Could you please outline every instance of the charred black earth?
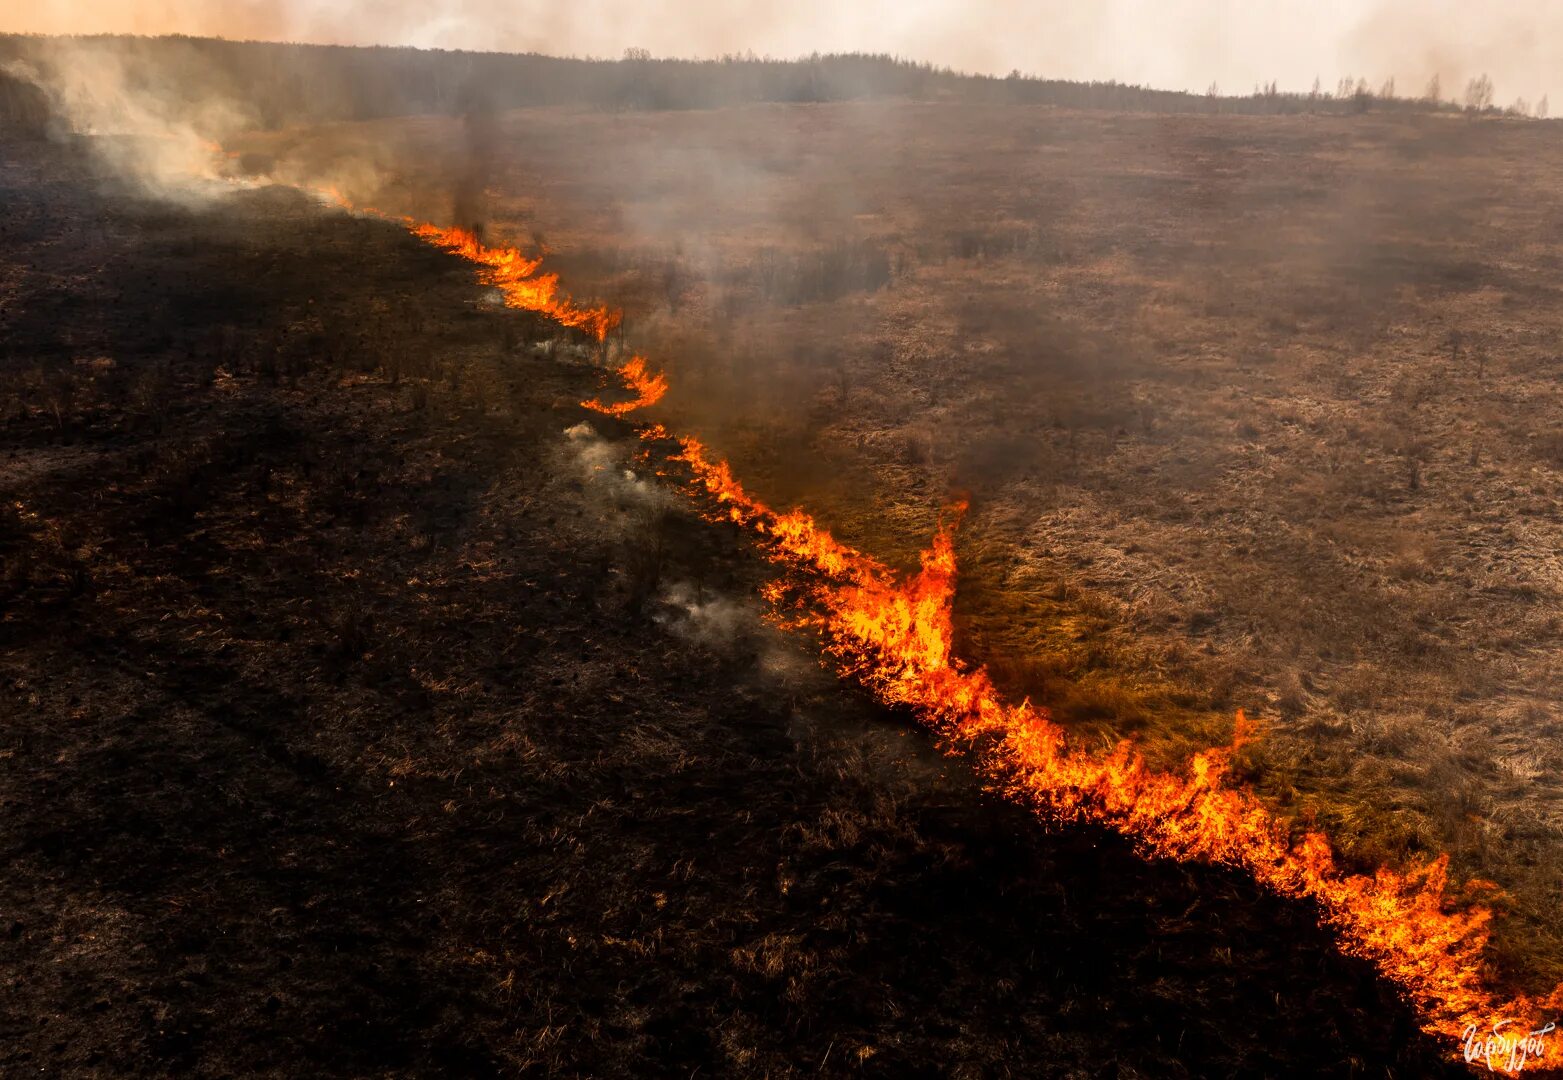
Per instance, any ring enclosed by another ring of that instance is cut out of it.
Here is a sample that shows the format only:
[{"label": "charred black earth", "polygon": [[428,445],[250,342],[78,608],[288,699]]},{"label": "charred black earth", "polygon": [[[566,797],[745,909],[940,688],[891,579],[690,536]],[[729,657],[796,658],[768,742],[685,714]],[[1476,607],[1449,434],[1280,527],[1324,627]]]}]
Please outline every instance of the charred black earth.
[{"label": "charred black earth", "polygon": [[[515,1075],[1434,1076],[1455,1067],[1364,964],[1339,956],[1311,913],[1222,871],[1146,862],[1106,833],[1050,829],[987,794],[915,731],[813,665],[807,642],[779,638],[747,616],[767,568],[739,536],[702,523],[674,497],[654,519],[629,512],[595,482],[566,437],[601,378],[538,320],[486,304],[467,267],[387,225],[326,211],[288,190],[254,190],[181,207],[113,186],[82,147],[0,143],[0,716],[0,954],[0,1071],[7,1075],[511,1076]],[[666,598],[673,586],[728,605],[723,634],[699,633]],[[635,441],[598,419],[610,454]]]}]

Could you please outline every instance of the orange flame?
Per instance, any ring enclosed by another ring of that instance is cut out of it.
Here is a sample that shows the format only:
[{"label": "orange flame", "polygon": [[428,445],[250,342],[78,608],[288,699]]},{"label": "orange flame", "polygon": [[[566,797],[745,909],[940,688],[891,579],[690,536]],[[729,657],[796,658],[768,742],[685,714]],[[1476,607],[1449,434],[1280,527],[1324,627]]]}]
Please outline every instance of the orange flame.
[{"label": "orange flame", "polygon": [[[1242,867],[1261,884],[1284,896],[1316,901],[1348,953],[1364,957],[1404,990],[1419,1011],[1426,1031],[1459,1040],[1505,1018],[1539,1029],[1542,1015],[1563,1006],[1563,985],[1545,997],[1503,1000],[1483,987],[1483,956],[1491,911],[1478,905],[1461,910],[1448,900],[1447,855],[1403,873],[1384,868],[1371,875],[1348,874],[1340,867],[1325,836],[1313,831],[1296,836],[1251,793],[1224,785],[1232,754],[1252,732],[1240,711],[1232,746],[1196,753],[1185,775],[1153,772],[1126,741],[1103,757],[1067,745],[1064,733],[1039,706],[1003,703],[985,670],[967,666],[953,656],[951,608],[956,572],[952,524],[941,527],[917,574],[903,581],[874,560],[840,544],[799,510],[779,515],[744,491],[725,462],[712,459],[697,439],[680,438],[677,458],[689,466],[693,483],[713,500],[719,515],[773,539],[773,557],[809,574],[798,587],[773,586],[772,600],[791,604],[790,625],[815,627],[844,671],[867,685],[884,704],[907,708],[954,750],[967,752],[997,791],[1050,817],[1097,822],[1130,837],[1149,855]],[[666,437],[662,429],[649,429],[647,438]]]},{"label": "orange flame", "polygon": [[636,394],[633,400],[608,405],[595,398],[580,403],[584,407],[607,415],[621,418],[636,410],[656,404],[668,390],[667,380],[662,374],[649,371],[645,358],[636,355],[618,369],[617,373],[628,388]]},{"label": "orange flame", "polygon": [[621,315],[605,306],[581,308],[558,292],[558,276],[552,273],[534,276],[541,265],[542,259],[527,259],[517,248],[485,246],[471,231],[457,227],[443,228],[428,224],[414,224],[409,227],[417,237],[481,266],[480,281],[501,290],[506,306],[542,313],[564,326],[583,330],[600,342],[621,322]]},{"label": "orange flame", "polygon": [[[601,343],[622,322],[622,314],[605,306],[581,307],[559,291],[557,274],[536,274],[542,263],[542,258],[529,259],[516,247],[487,245],[470,230],[458,227],[441,227],[402,216],[401,223],[420,239],[478,265],[480,282],[499,290],[506,306],[540,313],[567,327],[582,330]],[[344,209],[357,213],[389,219],[389,215],[368,207],[357,207],[333,185],[310,189],[318,196]]]},{"label": "orange flame", "polygon": [[[738,523],[765,538],[773,559],[791,570],[787,579],[766,589],[786,625],[816,630],[843,674],[860,680],[886,705],[904,708],[937,734],[952,752],[965,752],[996,790],[1048,817],[1100,823],[1132,839],[1146,855],[1238,866],[1277,895],[1316,902],[1346,952],[1368,959],[1412,1001],[1428,1033],[1456,1040],[1477,1038],[1503,1020],[1539,1029],[1542,1016],[1563,1007],[1563,985],[1544,996],[1503,997],[1485,986],[1484,954],[1492,913],[1482,905],[1460,906],[1449,897],[1447,855],[1404,872],[1383,867],[1371,875],[1347,873],[1322,833],[1295,830],[1249,792],[1226,785],[1232,753],[1250,733],[1241,712],[1232,746],[1197,753],[1184,773],[1154,772],[1126,741],[1104,756],[1073,746],[1043,707],[1003,702],[986,671],[954,657],[951,607],[957,571],[953,527],[966,507],[959,504],[942,524],[917,573],[902,579],[875,559],[842,544],[801,510],[776,512],[744,490],[728,466],[695,438],[674,436],[658,424],[640,431],[645,441],[674,440],[694,491],[709,503],[708,517]],[[557,275],[534,276],[541,264],[512,248],[487,246],[468,231],[403,221],[416,236],[479,265],[479,279],[503,291],[508,305],[544,313],[601,341],[621,318],[606,308],[579,308],[557,293]],[[583,405],[618,418],[661,400],[669,387],[638,355],[618,370],[634,400],[608,406],[594,399]],[[1558,1054],[1544,1043],[1540,1053],[1551,1068]]]}]

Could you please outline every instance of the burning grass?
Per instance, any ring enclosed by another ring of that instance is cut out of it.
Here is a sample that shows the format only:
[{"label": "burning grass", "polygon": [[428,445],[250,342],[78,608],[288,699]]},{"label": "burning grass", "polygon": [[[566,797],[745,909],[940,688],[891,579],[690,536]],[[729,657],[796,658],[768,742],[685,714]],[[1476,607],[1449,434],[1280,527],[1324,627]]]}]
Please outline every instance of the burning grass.
[{"label": "burning grass", "polygon": [[[1107,831],[1040,831],[821,672],[784,637],[753,627],[765,650],[665,630],[658,599],[638,615],[616,510],[577,470],[547,467],[583,413],[599,372],[550,360],[544,321],[481,302],[465,267],[379,223],[330,214],[284,192],[253,192],[199,215],[104,194],[70,163],[23,157],[0,178],[21,255],[6,257],[7,376],[29,373],[4,427],[0,682],[9,717],[0,751],[1,838],[10,860],[0,893],[13,985],[3,999],[6,1068],[55,1074],[510,1075],[531,1070],[602,1075],[954,1072],[1329,1075],[1360,1069],[1438,1076],[1439,1056],[1367,965],[1337,955],[1304,906],[1279,903],[1232,871],[1141,860]],[[677,510],[668,513],[665,573],[696,595],[750,596],[769,569],[726,535]],[[58,378],[71,384],[62,425],[30,387]],[[113,367],[72,364],[73,356],[114,357]],[[777,518],[803,538],[806,518]]]},{"label": "burning grass", "polygon": [[[955,609],[953,541],[945,530],[918,570],[902,576],[837,540],[800,511],[777,513],[737,483],[734,469],[693,440],[679,440],[679,459],[733,520],[752,527],[811,575],[771,595],[886,703],[909,708],[953,745],[966,747],[995,787],[1052,817],[1078,817],[1120,830],[1157,854],[1235,864],[1278,894],[1315,899],[1344,942],[1409,992],[1429,1029],[1447,1037],[1508,1009],[1532,1017],[1558,1000],[1497,999],[1486,990],[1487,912],[1446,904],[1446,863],[1417,849],[1450,847],[1466,880],[1485,861],[1533,912],[1545,883],[1516,880],[1484,820],[1495,817],[1495,784],[1474,779],[1485,763],[1516,761],[1515,734],[1550,722],[1532,683],[1529,704],[1452,743],[1444,757],[1417,760],[1419,720],[1394,699],[1398,687],[1419,686],[1432,720],[1459,721],[1448,700],[1505,693],[1489,655],[1463,666],[1436,633],[1488,605],[1488,613],[1542,600],[1555,583],[1550,567],[1497,566],[1453,584],[1435,572],[1452,541],[1416,543],[1405,529],[1362,528],[1362,517],[1307,531],[1289,520],[1237,521],[1200,578],[1165,572],[1185,554],[1145,548],[1195,516],[1207,494],[1242,503],[1247,487],[1305,510],[1325,500],[1427,518],[1448,506],[1427,496],[1461,467],[1420,431],[1470,438],[1471,416],[1483,437],[1458,457],[1469,471],[1493,461],[1492,430],[1509,437],[1493,476],[1521,520],[1498,529],[1524,552],[1548,545],[1548,486],[1551,436],[1535,438],[1494,410],[1436,409],[1440,378],[1428,369],[1328,363],[1378,349],[1397,331],[1369,317],[1375,304],[1406,314],[1429,299],[1485,325],[1525,299],[1545,301],[1523,271],[1413,257],[1371,194],[1348,208],[1378,223],[1380,247],[1364,256],[1303,207],[1290,224],[1307,239],[1303,274],[1259,260],[1290,295],[1236,277],[1225,259],[1192,262],[1205,280],[1175,273],[1167,244],[1135,216],[1115,249],[1079,221],[1046,234],[1028,225],[903,244],[896,261],[869,240],[763,257],[743,272],[706,277],[726,292],[703,310],[753,317],[752,335],[787,306],[827,307],[855,356],[869,340],[888,379],[868,378],[849,361],[822,366],[804,342],[792,358],[792,386],[816,389],[807,418],[832,438],[853,436],[907,513],[846,533],[862,548],[876,532],[906,535],[963,472],[994,483],[982,507],[1031,506],[1085,486],[1092,497],[1046,521],[1064,554],[1007,560],[1052,568],[1062,580],[1054,610],[1084,636],[1063,687],[1042,685],[1037,707],[1013,704],[1064,666],[1010,664],[1002,690],[975,660],[1028,643],[1024,632],[1000,643],[993,608]],[[1327,661],[1323,678],[1280,664],[1267,740],[1256,747],[1196,751],[1182,768],[1165,768],[1211,729],[1224,703],[1255,691],[1243,644],[1212,662],[1188,659],[1185,646],[1230,623],[1233,597],[1254,626],[1292,619],[1292,646]],[[409,219],[419,238],[470,261],[506,303],[583,333],[606,359],[618,312],[574,303],[518,248]],[[1545,325],[1527,329],[1494,364],[1495,331],[1484,329],[1476,346],[1458,326],[1433,348],[1421,337],[1394,354],[1470,362],[1478,386],[1495,377],[1521,392],[1547,367]],[[1345,612],[1274,572],[1284,565],[1340,570],[1336,560],[1374,580]],[[663,400],[669,384],[637,355],[622,367],[631,400],[582,404],[620,419]],[[1511,149],[1506,132],[1457,135],[1427,117],[1379,135],[1427,137],[1487,159]],[[1011,428],[1035,421],[1026,404],[1058,388],[1039,456],[963,422],[975,416]],[[1056,293],[1103,325],[1128,328],[1116,343],[1055,313],[1056,327],[1015,331],[1035,313],[1038,293]],[[728,385],[729,394],[695,395],[691,413],[744,395],[738,370],[678,369],[669,356],[675,386]],[[1241,167],[1219,169],[1220,182],[1253,180],[1222,213],[1276,196],[1263,166],[1228,146]],[[76,382],[48,377],[28,386],[60,434],[76,410]],[[362,656],[373,629],[349,611],[325,620],[343,658]],[[1187,451],[1177,435],[1214,419],[1237,458]],[[1426,810],[1376,812],[1375,794],[1420,783],[1433,789]],[[1306,432],[1335,438],[1322,479],[1278,452],[1310,453]],[[1483,648],[1500,651],[1557,636],[1557,620],[1539,619]],[[306,318],[293,348],[264,358],[273,373],[295,366],[322,331]],[[1305,768],[1351,750],[1366,753],[1333,788]],[[1339,401],[1381,400],[1385,412],[1370,422],[1319,406],[1326,391]],[[948,340],[929,334],[916,309],[959,304]],[[988,520],[978,546],[1014,555],[1013,522]],[[870,479],[863,470],[820,498],[838,516],[853,521],[850,486]],[[691,275],[671,271],[660,278],[668,312],[687,303]],[[1211,357],[1200,352],[1232,325],[1261,338]],[[1251,243],[1223,217],[1204,217],[1230,256]],[[661,575],[659,541],[636,577],[642,604]],[[1249,391],[1278,382],[1309,389],[1269,395],[1270,412],[1256,415]],[[451,376],[478,400],[489,399],[490,371]],[[1189,363],[1183,375],[1148,374],[1149,358],[1166,353]],[[1133,592],[1154,567],[1178,602]],[[938,368],[939,355],[968,356],[976,383]],[[1041,381],[1023,358],[1045,349],[1059,361]],[[1169,177],[1136,175],[1127,192],[1166,191]],[[1149,738],[1146,756],[1116,739],[1127,728]],[[1138,476],[1171,477],[1191,496],[1177,497]],[[1336,649],[1344,632],[1365,634],[1372,649]],[[1263,320],[1231,312],[1233,298],[1267,309]],[[990,577],[973,592],[990,599],[1011,593]],[[1100,226],[1101,208],[1081,199],[1075,213]],[[1009,575],[1004,558],[987,558],[978,573]],[[1350,860],[1336,859],[1324,833],[1343,837]],[[185,521],[196,509],[173,496],[171,520]],[[1517,479],[1516,467],[1538,461],[1541,480]],[[1265,800],[1225,781],[1238,771]],[[1175,677],[1143,678],[1163,658]],[[1088,750],[1091,724],[1111,748]],[[1113,642],[1143,632],[1148,650]],[[897,278],[905,290],[882,301],[877,295]],[[1354,287],[1343,300],[1318,281]],[[810,485],[760,471],[765,483]],[[1327,827],[1289,824],[1313,814]]]},{"label": "burning grass", "polygon": [[[1554,369],[1562,323],[1545,236],[1555,229],[1554,146],[1544,125],[1458,123],[1435,117],[1166,118],[1024,109],[871,104],[616,116],[543,108],[507,115],[503,131],[526,154],[500,155],[491,191],[496,230],[548,238],[570,283],[624,305],[626,349],[655,359],[674,385],[658,417],[701,434],[770,506],[806,505],[842,539],[909,570],[952,489],[971,493],[953,621],[959,653],[985,665],[1009,700],[1033,699],[1083,744],[1109,748],[1126,736],[1160,769],[1221,741],[1239,707],[1264,730],[1233,767],[1278,812],[1325,828],[1352,866],[1409,865],[1446,851],[1455,877],[1494,879],[1504,890],[1492,945],[1503,966],[1537,987],[1563,979],[1563,944],[1555,915],[1563,869],[1563,799],[1557,751],[1559,548]],[[297,160],[328,170],[345,145],[398,146],[392,196],[439,219],[440,164],[462,157],[454,125],[426,119],[286,135]],[[831,276],[835,250],[883,249],[891,278]]]},{"label": "burning grass", "polygon": [[[1065,733],[1039,706],[1006,704],[984,670],[955,658],[951,615],[956,569],[952,532],[942,526],[916,575],[901,581],[877,561],[841,544],[801,511],[777,513],[745,491],[730,467],[694,438],[672,436],[658,424],[641,432],[649,440],[676,439],[679,461],[714,504],[713,518],[748,527],[772,542],[778,558],[811,572],[793,606],[783,584],[766,591],[784,611],[796,605],[803,613],[783,623],[818,629],[844,673],[861,681],[888,705],[908,708],[953,748],[965,749],[998,791],[1048,816],[1104,824],[1127,835],[1153,856],[1234,865],[1284,897],[1316,901],[1349,952],[1362,955],[1405,992],[1421,1014],[1425,1029],[1456,1044],[1506,1021],[1539,1031],[1563,1002],[1563,985],[1542,997],[1503,998],[1489,989],[1485,963],[1491,912],[1467,898],[1456,905],[1448,894],[1447,855],[1405,871],[1383,866],[1370,875],[1347,873],[1339,864],[1327,837],[1319,831],[1295,831],[1251,793],[1226,784],[1231,757],[1250,733],[1240,712],[1232,747],[1199,752],[1179,773],[1153,771],[1127,741],[1103,756],[1069,746]],[[667,385],[637,355],[620,370],[637,398],[622,409],[587,403],[598,411],[619,417],[660,400]],[[414,223],[412,232],[483,267],[517,264],[517,253],[449,243],[441,232]]]}]

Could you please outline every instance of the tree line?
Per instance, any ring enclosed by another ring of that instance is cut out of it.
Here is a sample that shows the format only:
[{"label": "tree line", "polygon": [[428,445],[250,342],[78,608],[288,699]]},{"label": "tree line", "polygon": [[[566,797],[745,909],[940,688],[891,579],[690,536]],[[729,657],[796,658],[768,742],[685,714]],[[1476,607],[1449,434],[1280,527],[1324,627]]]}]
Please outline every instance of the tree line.
[{"label": "tree line", "polygon": [[[1133,111],[1260,114],[1456,109],[1434,88],[1419,97],[1398,97],[1392,80],[1372,91],[1365,80],[1342,79],[1333,91],[1280,92],[1273,82],[1247,95],[1223,95],[1214,83],[1205,94],[1155,89],[1112,81],[1072,81],[1031,77],[1016,71],[1005,77],[975,75],[883,54],[830,54],[785,61],[746,54],[703,60],[654,58],[643,49],[629,49],[617,60],[387,47],[354,47],[235,41],[185,37],[96,36],[64,38],[0,34],[0,118],[14,126],[39,126],[43,99],[25,80],[5,73],[28,69],[48,78],[64,64],[110,61],[126,80],[128,90],[150,93],[194,117],[213,99],[244,103],[259,127],[420,114],[466,114],[478,100],[485,109],[562,105],[638,110],[694,109],[763,102],[820,102],[883,98],[1042,105]],[[1492,82],[1485,75],[1467,86],[1466,109],[1492,112]],[[1536,109],[1521,100],[1508,112],[1545,114],[1545,99]]]}]

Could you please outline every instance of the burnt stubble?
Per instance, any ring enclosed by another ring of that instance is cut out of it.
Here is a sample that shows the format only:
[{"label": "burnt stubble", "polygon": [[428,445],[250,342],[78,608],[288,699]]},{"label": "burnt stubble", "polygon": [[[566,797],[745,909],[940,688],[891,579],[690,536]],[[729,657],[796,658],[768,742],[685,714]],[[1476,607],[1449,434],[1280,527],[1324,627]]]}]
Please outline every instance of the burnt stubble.
[{"label": "burnt stubble", "polygon": [[[529,317],[484,306],[466,268],[387,225],[325,212],[294,193],[264,189],[181,210],[103,184],[71,147],[5,143],[3,506],[0,510],[0,806],[3,1068],[19,1075],[387,1075],[1438,1075],[1447,1060],[1364,965],[1340,956],[1313,916],[1219,870],[1145,862],[1113,836],[1042,828],[933,753],[909,725],[813,667],[806,646],[757,627],[745,648],[718,648],[669,633],[652,604],[634,604],[633,553],[592,488],[555,461],[562,434],[600,384],[595,370],[532,351],[552,331]],[[747,596],[770,570],[737,538],[671,508],[664,576]]]}]

